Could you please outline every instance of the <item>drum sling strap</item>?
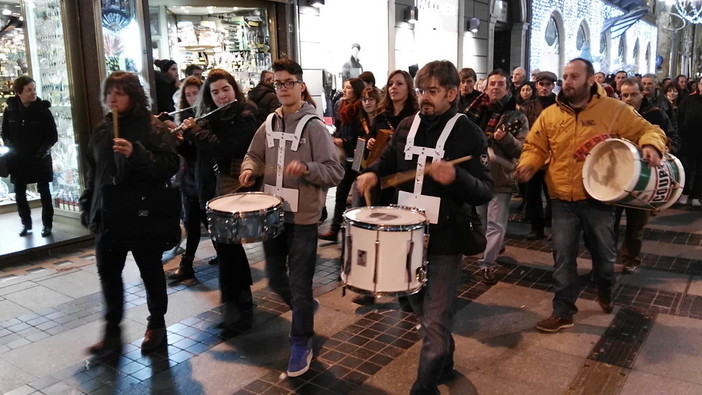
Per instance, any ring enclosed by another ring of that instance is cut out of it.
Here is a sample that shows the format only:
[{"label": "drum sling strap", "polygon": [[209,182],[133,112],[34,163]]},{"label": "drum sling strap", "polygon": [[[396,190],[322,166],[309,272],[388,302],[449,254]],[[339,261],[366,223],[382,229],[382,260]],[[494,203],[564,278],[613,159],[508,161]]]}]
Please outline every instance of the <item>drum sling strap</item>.
[{"label": "drum sling strap", "polygon": [[440,200],[438,197],[428,196],[421,195],[426,167],[426,160],[428,156],[434,160],[438,160],[443,158],[445,154],[444,146],[458,119],[466,115],[458,113],[449,119],[441,133],[434,148],[413,145],[421,120],[418,113],[416,114],[411,126],[404,151],[405,155],[405,160],[410,160],[416,155],[418,156],[415,176],[415,180],[413,193],[410,194],[400,190],[400,196],[404,196],[403,200],[411,206],[418,207],[416,203],[426,203],[427,207],[419,207],[425,211],[431,223],[437,223]]},{"label": "drum sling strap", "polygon": [[[302,133],[308,122],[315,118],[321,121],[317,115],[309,114],[305,115],[299,120],[295,129],[294,133],[287,133],[283,131],[273,131],[273,121],[276,116],[276,112],[269,114],[265,122],[265,126],[266,140],[268,148],[275,148],[276,140],[280,141],[278,148],[276,166],[276,183],[273,188],[274,195],[281,196],[285,198],[284,194],[283,181],[285,161],[285,156],[286,142],[291,141],[290,149],[294,152],[298,151]],[[297,211],[297,202],[294,202],[295,207],[290,207],[293,212]]]}]

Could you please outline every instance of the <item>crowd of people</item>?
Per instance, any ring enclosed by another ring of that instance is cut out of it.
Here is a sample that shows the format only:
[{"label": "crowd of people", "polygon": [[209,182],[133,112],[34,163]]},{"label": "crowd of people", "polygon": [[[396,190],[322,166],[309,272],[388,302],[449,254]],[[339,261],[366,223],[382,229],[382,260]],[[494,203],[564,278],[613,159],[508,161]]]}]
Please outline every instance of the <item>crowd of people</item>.
[{"label": "crowd of people", "polygon": [[[105,79],[101,98],[106,116],[91,135],[86,164],[86,187],[81,199],[81,222],[95,232],[97,267],[106,304],[104,332],[99,341],[88,349],[92,354],[111,355],[122,350],[121,327],[124,299],[121,273],[129,250],[133,254],[145,284],[149,317],[141,350],[151,351],[166,343],[167,284],[161,261],[162,245],[135,243],[114,236],[103,221],[103,212],[112,209],[104,198],[105,186],[180,185],[183,203],[182,218],[188,236],[178,269],[168,276],[173,281],[195,280],[193,264],[202,226],[208,226],[207,202],[232,193],[271,191],[284,197],[283,231],[263,243],[266,273],[270,286],[292,310],[288,377],[305,374],[313,357],[314,317],[319,305],[311,292],[319,239],[337,243],[347,207],[398,205],[423,209],[429,226],[427,282],[417,293],[400,297],[400,306],[416,315],[424,337],[412,394],[438,394],[437,386],[454,379],[452,328],[456,291],[460,285],[464,246],[464,214],[477,210],[486,240],[476,278],[490,285],[497,283],[497,259],[504,251],[512,198],[522,196],[516,219],[532,224],[526,239],[551,239],[554,259],[553,313],[535,326],[543,332],[556,332],[573,326],[579,288],[575,261],[582,236],[591,255],[599,305],[606,314],[613,310],[614,263],[622,263],[626,273],[634,273],[640,263],[643,230],[651,212],[640,208],[622,208],[593,199],[583,187],[583,159],[602,135],[622,137],[636,144],[648,166],[658,167],[668,154],[679,155],[688,174],[679,203],[702,207],[702,160],[693,154],[702,140],[694,129],[702,119],[702,82],[689,87],[684,75],[658,82],[656,75],[630,76],[624,71],[609,75],[595,71],[588,59],[569,60],[559,78],[554,71],[527,70],[492,70],[482,81],[471,68],[458,69],[449,61],[433,61],[410,73],[401,69],[390,72],[383,88],[376,87],[373,72],[365,71],[344,81],[341,95],[333,105],[333,135],[319,117],[299,64],[289,59],[278,59],[246,97],[233,75],[222,69],[208,70],[204,82],[199,68],[189,68],[189,76],[179,82],[175,61],[159,60],[155,109],[159,116],[152,116],[152,104],[137,75],[116,71]],[[3,121],[2,138],[30,168],[51,166],[50,149],[57,134],[46,103],[36,98],[33,80],[23,76],[13,85],[19,99],[10,102]],[[222,305],[221,336],[228,338],[250,330],[255,312],[251,271],[241,242],[214,238]],[[38,182],[48,195],[48,175],[27,175],[15,170],[13,181],[21,192],[29,182]],[[380,181],[401,172],[412,172],[413,178],[389,188]],[[324,228],[327,190],[336,186],[335,208]],[[25,202],[18,200],[24,235],[32,229]],[[625,234],[618,254],[617,230],[622,213],[627,217]],[[51,234],[51,201],[44,207],[44,233]],[[373,303],[373,295],[353,299],[357,303]],[[32,132],[44,138],[27,140]],[[26,126],[23,120],[36,113]]]}]

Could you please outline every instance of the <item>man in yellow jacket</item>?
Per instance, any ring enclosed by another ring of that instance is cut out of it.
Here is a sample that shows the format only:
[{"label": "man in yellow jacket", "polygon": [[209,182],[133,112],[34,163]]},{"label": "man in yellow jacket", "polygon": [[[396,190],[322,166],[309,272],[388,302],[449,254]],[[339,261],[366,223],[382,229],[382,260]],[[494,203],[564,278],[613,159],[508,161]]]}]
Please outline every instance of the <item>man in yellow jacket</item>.
[{"label": "man in yellow jacket", "polygon": [[642,151],[642,156],[653,167],[659,166],[662,156],[666,149],[666,136],[660,128],[649,123],[640,116],[629,106],[615,99],[608,98],[595,82],[593,65],[585,59],[575,58],[565,66],[563,74],[563,87],[556,100],[556,104],[545,109],[532,127],[525,141],[517,171],[517,176],[521,182],[526,182],[551,157],[546,179],[552,204],[554,267],[553,279],[554,285],[553,314],[537,324],[537,329],[547,332],[555,332],[573,326],[573,315],[578,311],[575,304],[579,291],[576,260],[581,231],[592,258],[594,279],[598,286],[598,303],[605,312],[610,313],[613,308],[614,263],[616,258],[614,227],[614,207],[598,201],[586,195],[582,178],[582,173],[585,157],[596,143],[610,137],[620,136],[638,144]]}]

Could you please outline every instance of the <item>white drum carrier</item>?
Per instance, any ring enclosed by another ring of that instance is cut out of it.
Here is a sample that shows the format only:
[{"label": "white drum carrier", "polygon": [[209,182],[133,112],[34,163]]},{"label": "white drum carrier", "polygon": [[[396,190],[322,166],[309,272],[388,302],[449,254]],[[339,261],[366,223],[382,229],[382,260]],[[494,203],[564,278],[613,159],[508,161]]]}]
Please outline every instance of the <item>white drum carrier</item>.
[{"label": "white drum carrier", "polygon": [[387,207],[365,207],[348,209],[344,214],[344,225],[342,229],[342,264],[341,277],[345,287],[362,294],[381,295],[408,295],[420,291],[426,281],[427,248],[429,239],[428,230],[429,223],[423,211],[417,209],[397,206]]}]

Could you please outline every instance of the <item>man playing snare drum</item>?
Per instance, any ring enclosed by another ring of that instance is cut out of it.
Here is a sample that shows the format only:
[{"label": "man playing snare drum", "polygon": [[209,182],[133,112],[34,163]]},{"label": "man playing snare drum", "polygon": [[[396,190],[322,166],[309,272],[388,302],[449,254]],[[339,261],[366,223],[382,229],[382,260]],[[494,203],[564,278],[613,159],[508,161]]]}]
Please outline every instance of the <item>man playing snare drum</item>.
[{"label": "man playing snare drum", "polygon": [[[417,378],[412,387],[411,394],[438,394],[438,385],[452,380],[456,374],[453,368],[454,343],[451,334],[456,290],[461,282],[462,250],[458,219],[460,210],[467,204],[475,206],[489,202],[492,196],[492,182],[487,164],[487,142],[483,132],[462,114],[456,117],[459,81],[458,73],[454,65],[447,61],[434,61],[424,66],[415,77],[420,110],[416,116],[406,118],[399,123],[395,133],[379,159],[357,178],[357,187],[362,194],[372,189],[382,177],[399,172],[417,169],[415,178],[398,186],[398,201],[401,205],[424,208],[430,221],[430,236],[428,248],[427,284],[420,292],[408,297],[424,331]],[[473,159],[455,165],[447,161],[467,157]],[[430,164],[430,174],[424,174],[425,164]]]},{"label": "man playing snare drum", "polygon": [[593,65],[585,59],[577,58],[572,60],[565,66],[563,74],[563,88],[557,97],[556,104],[545,109],[532,127],[526,139],[517,170],[518,179],[523,182],[528,181],[550,156],[551,160],[546,176],[552,207],[554,270],[553,276],[554,284],[553,314],[536,325],[537,329],[547,332],[555,332],[573,326],[573,315],[578,311],[575,302],[579,292],[576,257],[578,253],[580,233],[584,232],[585,244],[592,257],[594,279],[598,286],[598,303],[605,312],[610,313],[613,308],[612,288],[614,283],[613,265],[616,259],[614,225],[614,207],[595,200],[586,195],[582,178],[585,157],[595,144],[610,136],[620,136],[638,144],[642,151],[642,156],[654,168],[660,164],[662,153],[666,153],[666,137],[662,130],[643,119],[629,106],[615,99],[608,98],[595,82]]},{"label": "man playing snare drum", "polygon": [[316,115],[315,105],[302,79],[302,69],[298,64],[288,59],[280,59],[273,64],[274,80],[273,84],[281,107],[273,112],[255,134],[243,163],[239,182],[245,186],[252,185],[255,175],[263,174],[264,191],[282,197],[285,201],[284,231],[277,238],[263,242],[269,286],[290,306],[293,312],[290,334],[291,354],[287,371],[288,376],[296,377],[305,373],[309,368],[312,357],[312,338],[314,334],[313,315],[317,302],[313,299],[312,284],[317,254],[317,224],[326,199],[327,189],[338,184],[343,177],[344,171],[326,127]]}]

